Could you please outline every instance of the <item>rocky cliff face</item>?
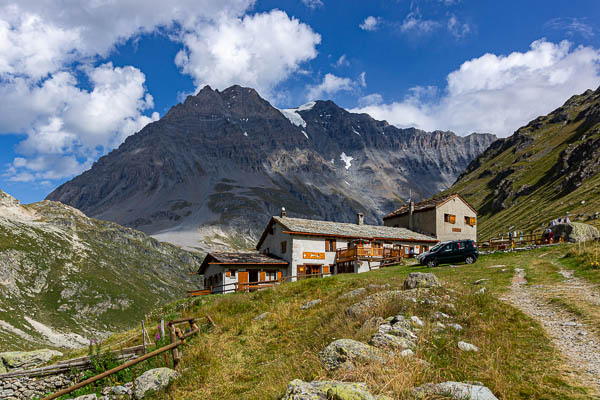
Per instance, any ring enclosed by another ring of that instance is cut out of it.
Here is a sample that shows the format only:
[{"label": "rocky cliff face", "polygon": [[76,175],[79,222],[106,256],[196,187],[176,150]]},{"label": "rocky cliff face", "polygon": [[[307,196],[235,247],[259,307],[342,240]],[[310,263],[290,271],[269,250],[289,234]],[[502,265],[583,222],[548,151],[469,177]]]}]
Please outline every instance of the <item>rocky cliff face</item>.
[{"label": "rocky cliff face", "polygon": [[41,346],[62,347],[86,346],[90,338],[97,338],[109,332],[134,325],[150,310],[167,301],[185,296],[185,291],[195,285],[188,272],[198,270],[200,258],[169,244],[161,243],[140,232],[111,223],[88,218],[80,211],[60,203],[48,201],[24,205],[0,190],[0,352],[37,348]]},{"label": "rocky cliff face", "polygon": [[483,239],[510,229],[528,230],[540,227],[552,219],[570,214],[571,219],[598,224],[597,213],[600,209],[600,88],[595,91],[589,90],[580,95],[573,96],[565,104],[548,115],[539,117],[519,129],[510,137],[496,141],[481,155],[472,162],[449,191],[458,191],[479,210],[480,232]]},{"label": "rocky cliff face", "polygon": [[450,132],[425,132],[414,129],[400,129],[366,115],[349,113],[330,101],[317,101],[295,109],[279,110],[273,107],[252,89],[234,86],[220,92],[207,87],[169,111],[163,118],[130,137],[118,148],[96,162],[91,169],[55,190],[47,197],[80,209],[89,215],[139,229],[156,237],[191,247],[207,248],[225,246],[242,248],[251,246],[269,218],[284,205],[291,216],[323,218],[338,221],[354,221],[356,212],[364,212],[367,223],[380,223],[380,217],[406,200],[411,190],[414,198],[427,197],[450,186],[473,158],[485,150],[496,137],[488,134],[474,134],[461,138]]}]

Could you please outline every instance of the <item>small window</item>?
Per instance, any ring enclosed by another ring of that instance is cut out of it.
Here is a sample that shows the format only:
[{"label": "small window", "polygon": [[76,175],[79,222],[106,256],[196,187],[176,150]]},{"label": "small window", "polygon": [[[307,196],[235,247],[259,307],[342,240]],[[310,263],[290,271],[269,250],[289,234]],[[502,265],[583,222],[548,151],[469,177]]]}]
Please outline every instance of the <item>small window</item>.
[{"label": "small window", "polygon": [[287,241],[282,241],[281,244],[281,253],[284,254],[286,253],[287,249]]},{"label": "small window", "polygon": [[456,222],[456,216],[452,214],[444,214],[444,221],[448,223],[455,224]]},{"label": "small window", "polygon": [[277,280],[277,271],[266,271],[265,276],[265,280],[268,281],[272,281]]},{"label": "small window", "polygon": [[335,252],[336,250],[336,240],[334,239],[326,239],[325,242],[325,251],[328,252]]},{"label": "small window", "polygon": [[236,276],[236,271],[238,270],[232,269],[229,270],[229,275],[233,278],[237,277]]},{"label": "small window", "polygon": [[465,224],[471,226],[475,226],[476,224],[476,218],[472,217],[465,216]]}]

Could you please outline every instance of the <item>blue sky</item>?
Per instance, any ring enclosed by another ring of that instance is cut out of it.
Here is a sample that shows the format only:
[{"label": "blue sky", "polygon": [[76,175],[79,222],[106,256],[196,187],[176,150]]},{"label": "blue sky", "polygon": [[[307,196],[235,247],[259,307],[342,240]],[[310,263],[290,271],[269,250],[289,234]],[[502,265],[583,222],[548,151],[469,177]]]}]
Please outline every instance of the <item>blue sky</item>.
[{"label": "blue sky", "polygon": [[166,3],[155,0],[93,3],[71,0],[68,7],[30,0],[0,3],[0,188],[25,202],[40,201],[56,186],[90,167],[92,163],[149,122],[165,114],[169,108],[206,84],[222,89],[234,84],[251,86],[279,108],[295,107],[313,99],[331,99],[346,109],[365,112],[401,127],[415,126],[427,130],[451,130],[461,135],[477,131],[506,136],[536,116],[550,112],[572,95],[600,86],[599,1],[508,1],[498,2],[459,0],[382,1],[318,0],[279,1],[263,0],[176,0]]}]

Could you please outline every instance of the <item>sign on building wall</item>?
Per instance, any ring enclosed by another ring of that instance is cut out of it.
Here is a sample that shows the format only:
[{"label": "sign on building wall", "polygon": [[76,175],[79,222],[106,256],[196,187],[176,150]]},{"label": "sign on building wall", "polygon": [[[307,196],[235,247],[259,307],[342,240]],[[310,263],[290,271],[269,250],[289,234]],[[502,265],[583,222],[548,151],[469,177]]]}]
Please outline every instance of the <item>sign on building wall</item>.
[{"label": "sign on building wall", "polygon": [[303,258],[306,259],[311,259],[324,260],[325,258],[325,253],[323,252],[303,252]]}]

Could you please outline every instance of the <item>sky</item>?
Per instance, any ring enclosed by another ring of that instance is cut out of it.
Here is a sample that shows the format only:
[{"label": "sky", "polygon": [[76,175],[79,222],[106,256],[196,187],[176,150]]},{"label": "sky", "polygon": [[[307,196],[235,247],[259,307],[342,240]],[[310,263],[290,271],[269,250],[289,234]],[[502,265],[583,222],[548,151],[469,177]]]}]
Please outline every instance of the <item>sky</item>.
[{"label": "sky", "polygon": [[471,0],[185,0],[116,0],[0,1],[0,188],[27,203],[41,200],[57,186],[91,167],[98,158],[119,146],[125,138],[164,115],[173,106],[206,85],[221,90],[235,84],[252,87],[277,108],[292,108],[316,99],[330,99],[350,111],[364,112],[400,127],[415,127],[426,130],[450,130],[460,135],[486,131],[504,138],[535,117],[551,112],[573,95],[600,87],[600,2],[595,0],[493,1]]}]

